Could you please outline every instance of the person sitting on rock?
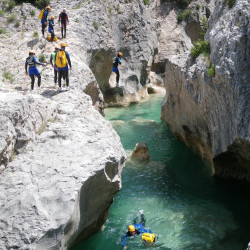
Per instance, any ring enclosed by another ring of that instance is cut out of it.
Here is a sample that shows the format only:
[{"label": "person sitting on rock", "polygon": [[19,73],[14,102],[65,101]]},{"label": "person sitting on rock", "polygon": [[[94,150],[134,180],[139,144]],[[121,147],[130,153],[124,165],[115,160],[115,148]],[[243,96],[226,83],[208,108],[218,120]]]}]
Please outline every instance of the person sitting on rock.
[{"label": "person sitting on rock", "polygon": [[[62,12],[59,15],[59,19],[58,21],[60,25],[61,23],[61,32],[62,38],[66,38],[66,27],[68,22],[69,24],[68,16],[66,12],[66,11],[65,7]],[[64,36],[63,33],[63,29],[64,31]]]},{"label": "person sitting on rock", "polygon": [[44,11],[43,14],[43,16],[41,20],[42,28],[42,33],[44,38],[45,38],[44,31],[45,33],[45,29],[47,25],[47,21],[48,15],[51,10],[51,7],[49,6],[47,6]]},{"label": "person sitting on rock", "polygon": [[120,75],[119,73],[118,64],[122,65],[121,64],[121,59],[123,55],[123,53],[119,52],[116,57],[114,57],[113,61],[113,65],[112,70],[116,75],[116,87],[119,87],[119,79]]},{"label": "person sitting on rock", "polygon": [[[126,245],[126,241],[128,237],[137,236],[142,233],[151,233],[153,232],[149,229],[145,229],[146,220],[143,213],[145,211],[141,210],[137,213],[137,215],[133,222],[133,225],[129,225],[127,233],[123,236],[121,245],[122,245],[124,249],[127,249]],[[141,223],[137,223],[139,215],[140,213],[141,217]]]},{"label": "person sitting on rock", "polygon": [[51,16],[49,20],[49,24],[48,31],[51,35],[51,40],[49,41],[53,42],[54,40],[55,35],[54,32],[54,25],[55,27],[54,21],[55,17],[53,16]]},{"label": "person sitting on rock", "polygon": [[69,78],[68,69],[68,65],[70,66],[70,70],[72,69],[70,57],[68,52],[65,51],[65,47],[68,45],[65,43],[61,43],[61,49],[56,53],[55,57],[55,61],[58,72],[58,82],[59,86],[58,90],[61,90],[61,78],[64,77],[65,77],[66,81],[66,89],[69,90]]},{"label": "person sitting on rock", "polygon": [[[38,79],[38,90],[40,90],[41,80],[41,76],[36,65],[41,65],[46,66],[46,64],[45,63],[41,63],[36,60],[35,53],[32,49],[30,52],[29,50],[29,57],[26,59],[25,66],[26,75],[30,74],[29,75],[31,79],[31,90],[34,90],[34,86],[35,78],[36,76]],[[29,74],[27,70],[27,69],[29,65]]]}]

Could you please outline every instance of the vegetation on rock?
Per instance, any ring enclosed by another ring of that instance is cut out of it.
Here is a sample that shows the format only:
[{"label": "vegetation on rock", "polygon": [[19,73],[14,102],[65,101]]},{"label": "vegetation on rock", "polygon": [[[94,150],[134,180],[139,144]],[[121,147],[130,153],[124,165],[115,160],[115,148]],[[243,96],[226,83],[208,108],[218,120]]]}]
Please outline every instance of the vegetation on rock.
[{"label": "vegetation on rock", "polygon": [[187,21],[187,20],[191,19],[192,15],[192,11],[191,9],[187,9],[185,10],[181,10],[179,11],[177,19],[178,19],[178,22],[181,22],[185,20]]},{"label": "vegetation on rock", "polygon": [[197,58],[200,54],[203,54],[207,58],[210,53],[210,45],[208,41],[201,40],[197,40],[199,41],[196,41],[191,49],[191,54],[193,58]]}]

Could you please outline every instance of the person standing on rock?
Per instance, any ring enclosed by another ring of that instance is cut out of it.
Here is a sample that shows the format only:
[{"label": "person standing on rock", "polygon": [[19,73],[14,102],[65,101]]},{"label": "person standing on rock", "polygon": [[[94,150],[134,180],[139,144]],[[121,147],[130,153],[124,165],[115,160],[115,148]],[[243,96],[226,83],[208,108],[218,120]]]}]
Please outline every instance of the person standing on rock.
[{"label": "person standing on rock", "polygon": [[[66,12],[66,11],[65,7],[62,12],[59,15],[59,19],[58,21],[60,26],[61,24],[61,32],[62,38],[66,38],[66,27],[68,22],[69,24],[68,16]],[[63,36],[63,32],[64,30],[64,34]]]},{"label": "person standing on rock", "polygon": [[54,69],[54,88],[56,88],[57,82],[57,77],[58,73],[55,63],[55,56],[58,51],[59,51],[60,47],[58,46],[59,45],[55,46],[55,51],[51,54],[50,58],[50,62],[52,66]]},{"label": "person standing on rock", "polygon": [[[127,233],[123,236],[121,245],[123,246],[123,249],[127,249],[126,244],[127,238],[130,237],[137,236],[142,233],[148,233],[148,234],[153,236],[153,242],[150,243],[154,243],[155,241],[156,235],[149,229],[145,229],[146,220],[144,214],[143,215],[144,211],[142,210],[140,210],[137,214],[137,215],[133,222],[133,225],[129,225]],[[141,216],[141,223],[137,223],[138,221],[139,213]],[[142,239],[144,240],[143,236]]]},{"label": "person standing on rock", "polygon": [[118,67],[119,63],[121,66],[121,59],[123,55],[123,53],[119,52],[116,57],[114,57],[113,61],[113,65],[112,70],[116,75],[116,87],[119,87],[119,78],[120,76]]},{"label": "person standing on rock", "polygon": [[45,38],[44,31],[45,33],[45,29],[47,25],[47,21],[48,15],[51,10],[51,8],[52,7],[48,6],[39,14],[42,14],[41,22],[42,26],[42,33],[44,38]]},{"label": "person standing on rock", "polygon": [[70,57],[68,52],[65,51],[65,49],[67,45],[66,43],[61,43],[61,49],[56,53],[55,58],[55,62],[58,72],[58,82],[59,86],[58,90],[61,90],[61,81],[62,77],[65,77],[66,81],[66,89],[69,90],[69,80],[68,65],[70,66],[70,70],[72,69]]},{"label": "person standing on rock", "polygon": [[[36,76],[38,79],[38,90],[40,90],[41,80],[41,76],[36,65],[41,65],[46,66],[46,64],[45,63],[41,63],[36,60],[35,53],[32,49],[30,52],[29,50],[29,57],[26,59],[25,66],[26,75],[29,75],[31,79],[31,90],[34,90],[34,86],[35,78]],[[29,73],[27,69],[27,68],[29,67]]]},{"label": "person standing on rock", "polygon": [[51,16],[50,20],[49,18],[49,24],[48,31],[51,35],[51,40],[49,41],[53,42],[54,40],[55,35],[54,30],[54,25],[55,27],[54,21],[55,17],[54,16]]}]

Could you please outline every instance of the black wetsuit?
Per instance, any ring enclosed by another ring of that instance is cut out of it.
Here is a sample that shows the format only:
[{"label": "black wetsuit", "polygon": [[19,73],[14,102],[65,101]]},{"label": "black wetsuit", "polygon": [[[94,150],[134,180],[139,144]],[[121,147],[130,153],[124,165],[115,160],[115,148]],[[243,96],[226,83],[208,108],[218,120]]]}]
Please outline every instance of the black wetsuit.
[{"label": "black wetsuit", "polygon": [[[68,20],[68,15],[66,13],[62,12],[61,12],[59,16],[59,22],[61,22],[61,32],[62,38],[66,38],[66,28]],[[63,32],[64,30],[64,34],[63,36]]]}]

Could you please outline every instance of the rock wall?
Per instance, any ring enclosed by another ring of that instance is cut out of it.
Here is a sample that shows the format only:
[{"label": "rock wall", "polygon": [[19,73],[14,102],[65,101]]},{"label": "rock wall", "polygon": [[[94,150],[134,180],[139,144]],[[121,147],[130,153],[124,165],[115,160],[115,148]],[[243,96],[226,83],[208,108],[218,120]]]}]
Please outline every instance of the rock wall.
[{"label": "rock wall", "polygon": [[[1,175],[0,196],[0,249],[7,249],[19,248],[24,249],[69,249],[79,238],[85,239],[101,228],[107,217],[108,211],[115,195],[121,189],[121,173],[125,160],[125,154],[119,138],[109,122],[105,121],[103,117],[93,108],[91,98],[82,93],[72,90],[52,97],[46,104],[51,112],[53,120],[48,120],[43,132],[33,141],[29,143],[21,153],[16,155],[13,161],[9,163]],[[4,95],[9,99],[14,97],[23,98],[24,103],[28,100],[33,100],[32,106],[26,106],[27,117],[25,129],[30,129],[29,134],[34,135],[38,127],[29,126],[35,118],[27,115],[41,102],[42,97],[34,94],[30,96],[19,96],[12,93]],[[18,131],[21,119],[12,130]],[[16,116],[22,115],[22,110],[15,112]],[[10,131],[7,127],[5,131]],[[40,124],[38,119],[37,126]]]},{"label": "rock wall", "polygon": [[208,76],[207,70],[210,64],[201,54],[196,60],[192,59],[188,52],[178,55],[170,56],[166,61],[165,77],[166,85],[166,95],[162,105],[162,117],[167,123],[174,134],[205,159],[209,161],[213,164],[213,158],[220,153],[226,151],[228,146],[231,145],[236,138],[250,139],[250,130],[249,119],[250,115],[249,102],[249,59],[249,14],[247,10],[250,4],[246,1],[237,1],[232,9],[228,9],[225,2],[217,1],[215,9],[209,19],[209,27],[206,36],[210,43],[211,49],[210,60],[215,66],[215,77]]},{"label": "rock wall", "polygon": [[[68,249],[80,240],[84,240],[100,229],[107,218],[109,209],[114,197],[121,187],[121,172],[125,163],[126,155],[118,136],[110,124],[103,117],[104,99],[96,78],[89,66],[87,50],[80,35],[85,26],[79,28],[77,18],[83,17],[79,13],[80,8],[76,7],[78,0],[69,3],[70,23],[68,30],[68,38],[63,40],[68,45],[67,50],[70,54],[73,69],[70,73],[70,91],[58,91],[53,88],[53,68],[49,65],[43,68],[39,66],[42,77],[42,90],[38,94],[36,82],[34,92],[30,92],[30,79],[25,76],[24,63],[30,49],[35,50],[37,59],[43,54],[47,63],[56,44],[49,43],[41,37],[40,28],[40,23],[37,17],[40,11],[33,6],[25,3],[15,7],[12,11],[20,22],[18,27],[14,22],[6,23],[9,12],[0,17],[0,21],[7,29],[6,34],[0,34],[1,39],[0,50],[2,57],[0,87],[0,123],[1,127],[0,140],[0,207],[0,249]],[[61,11],[61,6],[67,1],[51,1],[55,16]],[[56,25],[56,35],[60,36],[60,30]],[[31,10],[35,11],[35,16],[31,16]]]}]

